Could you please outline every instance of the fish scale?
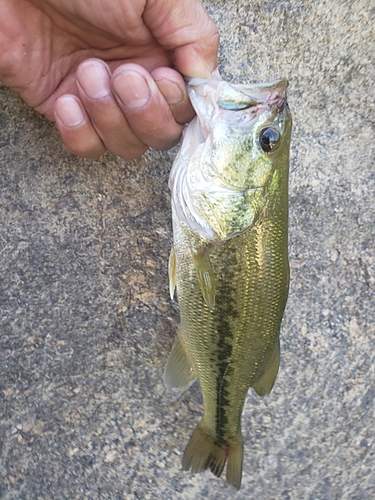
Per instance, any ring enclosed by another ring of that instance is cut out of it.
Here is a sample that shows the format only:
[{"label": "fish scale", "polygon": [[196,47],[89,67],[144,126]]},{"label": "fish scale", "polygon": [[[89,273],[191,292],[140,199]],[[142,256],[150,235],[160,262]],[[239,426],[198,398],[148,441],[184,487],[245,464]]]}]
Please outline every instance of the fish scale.
[{"label": "fish scale", "polygon": [[[170,281],[176,284],[181,323],[179,333],[166,367],[164,379],[167,386],[180,392],[187,389],[195,379],[199,380],[203,398],[204,415],[194,432],[184,453],[183,467],[198,473],[208,468],[219,477],[227,461],[227,482],[238,489],[241,483],[243,454],[241,423],[242,410],[249,387],[253,387],[260,396],[269,393],[276,377],[279,363],[279,330],[287,298],[289,277],[287,224],[288,220],[288,172],[291,119],[285,100],[285,80],[261,86],[241,86],[240,95],[236,97],[236,86],[231,86],[231,92],[222,92],[225,83],[207,82],[190,83],[190,94],[198,112],[196,127],[201,123],[202,129],[190,136],[187,130],[184,141],[190,141],[188,153],[181,145],[181,157],[177,158],[171,173],[172,206],[174,245]],[[266,125],[278,131],[280,143],[278,152],[264,154],[259,145],[259,127]],[[216,111],[217,129],[212,121],[212,112],[202,113],[205,104],[215,107],[224,94],[240,99]],[[202,128],[207,130],[208,141],[216,137],[216,144],[211,144],[212,156],[207,145],[200,159],[196,158],[200,146],[194,143],[194,137],[203,137]],[[214,163],[221,147],[226,147],[223,153],[228,165]],[[222,140],[219,133],[229,120],[231,134]],[[241,129],[236,137],[236,115]],[[211,200],[209,209],[205,210],[207,198]],[[241,164],[230,168],[235,161]],[[258,95],[258,100],[247,96]],[[257,106],[247,111],[246,106]],[[237,147],[230,148],[231,140]],[[198,175],[189,175],[193,169]],[[260,98],[265,101],[259,108]]]}]

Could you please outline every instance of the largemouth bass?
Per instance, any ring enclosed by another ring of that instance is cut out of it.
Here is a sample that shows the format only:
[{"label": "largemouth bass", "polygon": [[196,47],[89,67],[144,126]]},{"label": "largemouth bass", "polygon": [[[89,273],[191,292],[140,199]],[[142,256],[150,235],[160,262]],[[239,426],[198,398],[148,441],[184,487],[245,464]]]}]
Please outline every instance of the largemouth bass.
[{"label": "largemouth bass", "polygon": [[288,293],[289,275],[288,252],[288,177],[290,141],[292,120],[286,101],[287,80],[257,85],[234,85],[221,81],[192,79],[188,85],[188,92],[198,117],[187,127],[168,182],[172,193],[172,204],[174,243],[169,262],[170,287],[172,299],[176,285],[181,319],[180,329],[165,369],[164,380],[167,387],[181,394],[198,378],[203,398],[204,414],[186,447],[183,458],[183,468],[199,473],[209,468],[215,475],[220,476],[227,461],[226,481],[239,490],[242,476],[243,446],[241,431],[241,415],[248,390],[251,386],[261,397],[272,390],[279,366],[279,331]]}]

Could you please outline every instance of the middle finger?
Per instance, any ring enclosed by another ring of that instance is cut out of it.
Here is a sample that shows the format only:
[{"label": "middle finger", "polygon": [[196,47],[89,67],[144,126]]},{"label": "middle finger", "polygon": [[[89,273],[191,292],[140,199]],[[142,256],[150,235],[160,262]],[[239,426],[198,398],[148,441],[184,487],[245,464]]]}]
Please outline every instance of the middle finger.
[{"label": "middle finger", "polygon": [[141,66],[135,64],[127,63],[117,68],[114,72],[112,79],[112,84],[117,97],[118,102],[126,117],[128,123],[135,134],[144,143],[153,148],[162,150],[172,148],[180,139],[183,126],[177,123],[166,100],[159,89],[151,75]]},{"label": "middle finger", "polygon": [[90,118],[92,123],[105,146],[110,152],[127,160],[133,159],[142,155],[147,149],[147,145],[133,132],[124,114],[120,108],[111,89],[111,75],[109,67],[102,61],[98,59],[89,59],[80,64],[77,70],[77,84],[79,91],[80,97]]}]

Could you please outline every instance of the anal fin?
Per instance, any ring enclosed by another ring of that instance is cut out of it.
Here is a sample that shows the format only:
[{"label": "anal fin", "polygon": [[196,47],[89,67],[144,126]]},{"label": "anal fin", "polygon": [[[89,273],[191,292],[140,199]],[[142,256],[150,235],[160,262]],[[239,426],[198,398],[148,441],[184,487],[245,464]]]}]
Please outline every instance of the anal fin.
[{"label": "anal fin", "polygon": [[191,251],[194,264],[197,274],[198,281],[201,289],[202,295],[208,307],[213,310],[215,306],[215,281],[213,269],[210,261],[208,248],[207,245],[203,244],[196,251],[195,249]]},{"label": "anal fin", "polygon": [[278,372],[280,360],[280,341],[278,336],[271,358],[269,360],[264,372],[260,379],[252,386],[253,388],[259,396],[263,396],[270,393],[272,389]]},{"label": "anal fin", "polygon": [[163,377],[164,382],[167,388],[180,395],[184,392],[193,384],[197,377],[189,355],[185,348],[183,339],[179,333],[174,343],[166,365]]}]

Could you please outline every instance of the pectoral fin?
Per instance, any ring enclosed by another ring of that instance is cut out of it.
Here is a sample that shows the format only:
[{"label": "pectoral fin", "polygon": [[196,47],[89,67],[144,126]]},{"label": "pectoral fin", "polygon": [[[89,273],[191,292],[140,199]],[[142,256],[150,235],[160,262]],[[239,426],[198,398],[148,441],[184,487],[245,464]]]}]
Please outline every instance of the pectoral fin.
[{"label": "pectoral fin", "polygon": [[169,286],[170,296],[173,301],[176,284],[176,255],[174,249],[174,247],[172,246],[169,258],[168,268],[169,274]]},{"label": "pectoral fin", "polygon": [[280,360],[280,342],[278,338],[275,344],[274,350],[272,355],[261,378],[252,386],[253,388],[259,396],[263,396],[270,393],[272,389],[278,372]]},{"label": "pectoral fin", "polygon": [[206,245],[202,245],[196,250],[192,250],[192,255],[197,275],[198,280],[203,297],[208,307],[213,310],[215,306],[215,291],[214,274],[212,266],[210,261],[208,248]]},{"label": "pectoral fin", "polygon": [[193,384],[197,377],[196,373],[194,369],[189,355],[185,348],[183,339],[179,333],[173,346],[165,368],[163,379],[167,388],[180,395],[184,392]]}]

